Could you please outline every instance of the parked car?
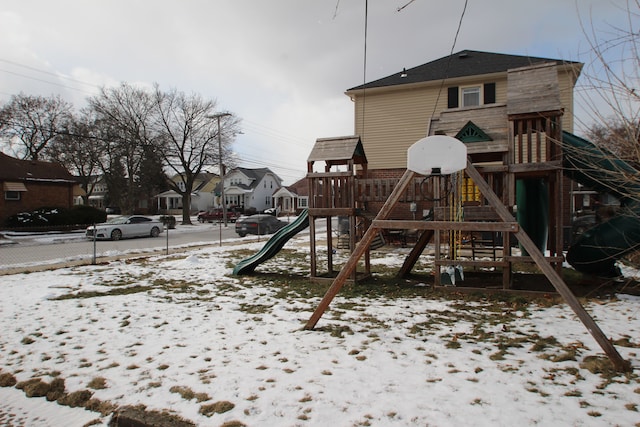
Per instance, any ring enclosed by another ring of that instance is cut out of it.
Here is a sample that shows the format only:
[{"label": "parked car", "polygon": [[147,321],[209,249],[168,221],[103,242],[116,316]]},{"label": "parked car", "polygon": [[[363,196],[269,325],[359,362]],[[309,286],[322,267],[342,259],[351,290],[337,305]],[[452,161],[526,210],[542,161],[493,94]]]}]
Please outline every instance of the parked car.
[{"label": "parked car", "polygon": [[266,214],[258,214],[254,215],[241,217],[236,220],[235,229],[237,233],[241,238],[249,234],[262,235],[276,232],[288,223],[281,221],[272,215]]},{"label": "parked car", "polygon": [[165,230],[162,222],[143,216],[133,215],[135,216],[119,216],[108,220],[107,222],[88,227],[86,230],[86,237],[93,239],[102,239],[119,240],[123,238],[151,236],[149,237],[156,237]]},{"label": "parked car", "polygon": [[[206,211],[200,212],[197,217],[198,221],[202,223],[207,222],[218,222],[223,220],[223,210],[219,208]],[[240,213],[233,209],[229,209],[227,212],[227,222],[235,222],[241,215]]]}]

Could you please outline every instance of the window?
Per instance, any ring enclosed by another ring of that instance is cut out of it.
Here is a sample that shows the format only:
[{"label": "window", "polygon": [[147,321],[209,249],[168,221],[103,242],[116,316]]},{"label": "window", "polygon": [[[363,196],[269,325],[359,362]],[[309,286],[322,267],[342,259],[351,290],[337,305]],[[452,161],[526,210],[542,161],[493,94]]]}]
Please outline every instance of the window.
[{"label": "window", "polygon": [[308,206],[308,196],[303,196],[305,197],[299,197],[298,200],[298,207],[301,208],[307,208]]},{"label": "window", "polygon": [[265,200],[265,205],[267,206],[271,206],[271,197],[266,197]]},{"label": "window", "polygon": [[479,106],[480,104],[480,96],[481,90],[480,86],[476,86],[472,87],[465,87],[461,88],[462,96],[461,101],[462,99],[462,107]]},{"label": "window", "polygon": [[461,87],[448,87],[448,95],[447,108],[452,109],[462,107],[468,107],[492,104],[496,103],[496,83],[486,83],[483,85]]},{"label": "window", "polygon": [[22,198],[21,197],[20,191],[5,191],[5,200],[11,200],[18,201]]}]

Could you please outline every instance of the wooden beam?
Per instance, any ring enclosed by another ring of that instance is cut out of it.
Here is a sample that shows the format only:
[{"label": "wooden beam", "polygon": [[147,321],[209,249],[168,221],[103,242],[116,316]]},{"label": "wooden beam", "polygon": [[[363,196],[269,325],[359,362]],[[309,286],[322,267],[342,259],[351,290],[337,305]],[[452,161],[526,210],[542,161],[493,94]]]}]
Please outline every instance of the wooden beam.
[{"label": "wooden beam", "polygon": [[380,229],[400,229],[409,230],[413,229],[420,230],[449,230],[472,231],[493,231],[516,232],[519,228],[518,222],[472,222],[442,221],[422,221],[400,220],[376,220],[374,219],[372,223],[373,226]]},{"label": "wooden beam", "polygon": [[507,267],[510,263],[507,261],[497,261],[465,260],[443,259],[441,260],[435,260],[434,263],[441,266],[446,265],[458,265],[462,266],[483,267]]},{"label": "wooden beam", "polygon": [[[527,252],[554,287],[576,314],[590,333],[610,359],[616,370],[626,372],[631,370],[630,363],[622,358],[613,345],[580,303],[565,283],[561,277],[545,259],[543,255],[535,244],[524,230],[519,229],[515,234],[519,242]],[[494,208],[503,221],[512,221],[512,217],[508,210],[475,168],[469,159],[467,165],[466,172]]]},{"label": "wooden beam", "polygon": [[343,216],[352,216],[356,214],[356,208],[309,208],[308,211],[310,217],[322,217]]},{"label": "wooden beam", "polygon": [[[313,329],[333,299],[340,290],[346,281],[355,269],[359,260],[368,248],[370,244],[380,230],[371,224],[345,264],[340,271],[318,306],[303,329]],[[379,212],[375,219],[378,220],[387,218],[401,197],[407,186],[415,176],[415,172],[407,169],[400,180]]]},{"label": "wooden beam", "polygon": [[434,235],[434,230],[426,230],[422,232],[418,240],[405,260],[397,275],[398,277],[403,278],[407,276],[412,269],[427,245]]},{"label": "wooden beam", "polygon": [[562,164],[560,160],[551,161],[540,163],[528,163],[514,164],[509,166],[509,173],[540,173],[544,172],[562,170]]}]

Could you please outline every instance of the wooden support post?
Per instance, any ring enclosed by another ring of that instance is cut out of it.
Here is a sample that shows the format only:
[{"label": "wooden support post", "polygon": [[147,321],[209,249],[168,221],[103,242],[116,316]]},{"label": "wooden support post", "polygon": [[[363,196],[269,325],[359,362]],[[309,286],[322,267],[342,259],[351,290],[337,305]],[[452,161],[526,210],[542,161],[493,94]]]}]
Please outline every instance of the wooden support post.
[{"label": "wooden support post", "polygon": [[428,243],[430,242],[434,235],[435,230],[424,230],[421,234],[409,255],[406,258],[401,268],[398,273],[397,277],[403,278],[408,275],[423,252]]},{"label": "wooden support post", "polygon": [[332,217],[330,216],[325,217],[326,224],[327,256],[328,272],[330,275],[334,272],[333,265],[333,239],[332,232],[333,234],[332,225]]},{"label": "wooden support post", "polygon": [[[515,234],[518,240],[555,288],[580,319],[590,333],[610,359],[616,370],[626,372],[631,370],[630,363],[622,358],[616,349],[587,312],[556,271],[546,260],[536,245],[521,227]],[[468,159],[466,172],[494,208],[503,221],[509,222],[513,220],[512,216],[498,197],[493,191]]]},{"label": "wooden support post", "polygon": [[[372,225],[369,227],[343,267],[324,296],[320,303],[304,327],[307,330],[313,329],[326,310],[333,299],[340,290],[350,275],[354,272],[358,262],[373,240],[380,230]],[[415,176],[415,172],[407,169],[402,177],[379,212],[375,219],[387,219],[392,210],[399,200],[407,186]]]},{"label": "wooden support post", "polygon": [[316,230],[315,221],[316,217],[309,215],[310,242],[310,250],[311,254],[310,265],[310,277],[314,278],[317,277],[317,264],[316,241]]}]

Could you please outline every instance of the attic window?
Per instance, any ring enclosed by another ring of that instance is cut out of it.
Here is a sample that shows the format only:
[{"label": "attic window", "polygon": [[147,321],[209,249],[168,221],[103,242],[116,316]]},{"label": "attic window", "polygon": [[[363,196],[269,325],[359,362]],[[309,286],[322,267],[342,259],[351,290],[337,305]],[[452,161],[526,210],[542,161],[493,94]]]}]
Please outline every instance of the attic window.
[{"label": "attic window", "polygon": [[496,103],[496,83],[486,83],[482,85],[467,86],[459,87],[456,86],[448,88],[448,99],[447,108],[471,107]]},{"label": "attic window", "polygon": [[481,97],[481,86],[472,86],[470,87],[465,87],[461,88],[461,101],[462,107],[479,106]]}]

